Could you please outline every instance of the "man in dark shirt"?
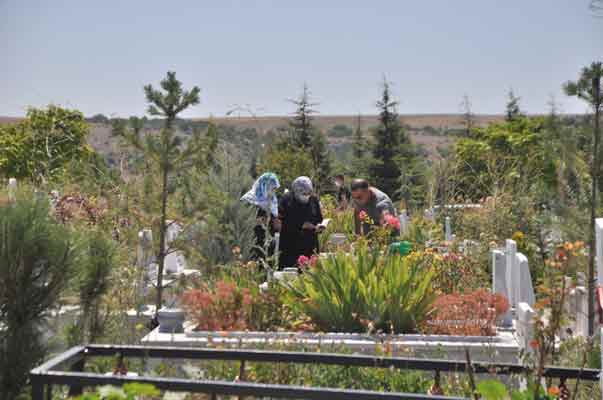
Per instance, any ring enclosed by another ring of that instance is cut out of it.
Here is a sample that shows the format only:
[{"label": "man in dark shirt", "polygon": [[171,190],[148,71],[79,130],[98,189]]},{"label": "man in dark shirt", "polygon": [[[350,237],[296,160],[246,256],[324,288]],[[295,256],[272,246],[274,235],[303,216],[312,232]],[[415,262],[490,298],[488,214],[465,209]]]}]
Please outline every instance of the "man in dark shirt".
[{"label": "man in dark shirt", "polygon": [[[366,180],[361,179],[357,179],[352,182],[351,191],[353,201],[354,209],[355,228],[356,234],[366,234],[371,230],[373,226],[383,225],[386,213],[396,217],[396,212],[392,202],[388,195],[376,188],[370,186]],[[372,220],[372,224],[362,223],[360,218],[362,212]]]},{"label": "man in dark shirt", "polygon": [[343,210],[347,208],[349,204],[351,197],[351,193],[349,189],[345,185],[345,180],[344,175],[337,175],[334,179],[335,186],[337,187],[337,210]]}]

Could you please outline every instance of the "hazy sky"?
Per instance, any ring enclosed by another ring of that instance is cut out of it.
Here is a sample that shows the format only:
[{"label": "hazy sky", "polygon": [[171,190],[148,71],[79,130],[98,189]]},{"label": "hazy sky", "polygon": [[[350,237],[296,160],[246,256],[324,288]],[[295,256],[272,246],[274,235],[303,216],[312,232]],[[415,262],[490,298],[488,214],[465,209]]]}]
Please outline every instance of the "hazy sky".
[{"label": "hazy sky", "polygon": [[142,87],[148,83],[157,84],[169,69],[175,71],[186,87],[201,86],[201,103],[182,116],[222,116],[236,104],[249,104],[260,115],[289,114],[293,106],[284,100],[297,96],[306,80],[322,114],[374,113],[381,78],[385,73],[400,101],[400,113],[457,113],[462,96],[467,92],[477,113],[502,113],[508,88],[512,87],[521,98],[524,110],[531,113],[545,112],[551,95],[556,97],[565,112],[583,112],[587,106],[564,97],[559,86],[566,80],[576,78],[582,66],[603,58],[603,19],[589,15],[587,0],[483,0],[379,1],[331,0],[294,2],[287,0],[261,1],[176,1],[0,0],[0,115],[22,116],[27,106],[42,106],[51,102],[80,109],[86,114],[142,115],[146,108]]}]

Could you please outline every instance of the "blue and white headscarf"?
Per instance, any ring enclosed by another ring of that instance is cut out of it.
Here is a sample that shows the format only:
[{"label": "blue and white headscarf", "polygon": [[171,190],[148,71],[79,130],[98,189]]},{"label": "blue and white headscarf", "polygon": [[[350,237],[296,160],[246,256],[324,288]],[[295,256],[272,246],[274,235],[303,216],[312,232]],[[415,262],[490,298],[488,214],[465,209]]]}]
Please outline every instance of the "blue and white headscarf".
[{"label": "blue and white headscarf", "polygon": [[254,183],[250,191],[245,194],[241,199],[242,200],[259,207],[270,213],[274,216],[278,216],[278,201],[275,192],[280,186],[280,184],[277,176],[273,173],[268,172],[261,175]]}]

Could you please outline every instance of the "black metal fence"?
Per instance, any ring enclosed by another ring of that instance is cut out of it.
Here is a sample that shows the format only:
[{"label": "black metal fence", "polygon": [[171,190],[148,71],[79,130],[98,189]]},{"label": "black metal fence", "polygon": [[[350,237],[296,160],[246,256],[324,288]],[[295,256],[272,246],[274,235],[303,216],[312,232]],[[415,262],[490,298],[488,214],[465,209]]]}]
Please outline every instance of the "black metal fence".
[{"label": "black metal fence", "polygon": [[[437,382],[441,372],[466,372],[467,366],[466,362],[442,360],[316,353],[223,349],[207,349],[149,346],[88,345],[75,347],[57,356],[30,372],[33,400],[52,399],[52,385],[69,385],[69,395],[81,395],[83,388],[105,385],[113,385],[120,386],[126,383],[134,382],[151,384],[162,390],[221,395],[327,400],[345,399],[350,400],[385,399],[394,399],[419,400],[423,399],[440,400],[462,399],[457,397],[418,394],[320,388],[244,382],[245,362],[314,364],[337,365],[359,367],[390,368],[433,372]],[[86,358],[101,356],[117,356],[121,358],[211,360],[240,361],[240,381],[236,382],[167,378],[109,375],[84,372]],[[562,380],[578,378],[583,381],[599,381],[599,369],[586,369],[547,367],[543,376]],[[526,367],[518,364],[473,362],[471,366],[474,373],[504,375],[521,374],[526,372]]]}]

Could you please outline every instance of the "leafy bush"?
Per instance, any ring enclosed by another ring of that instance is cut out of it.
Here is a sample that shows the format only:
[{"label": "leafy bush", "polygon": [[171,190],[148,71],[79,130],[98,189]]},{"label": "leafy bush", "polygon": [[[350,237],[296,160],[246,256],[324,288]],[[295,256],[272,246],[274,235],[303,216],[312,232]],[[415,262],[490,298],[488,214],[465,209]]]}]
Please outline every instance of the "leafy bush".
[{"label": "leafy bush", "polygon": [[0,127],[0,174],[10,177],[25,178],[39,178],[43,181],[62,173],[69,162],[75,160],[86,160],[94,153],[91,147],[85,143],[89,128],[82,113],[78,111],[65,109],[51,104],[47,109],[32,108],[28,110],[26,119],[19,123]]},{"label": "leafy bush", "polygon": [[185,292],[182,298],[182,302],[189,318],[195,323],[198,330],[243,330],[266,331],[289,328],[293,319],[287,306],[283,304],[286,289],[280,285],[273,283],[263,290],[259,290],[259,284],[262,280],[263,273],[259,271],[257,263],[251,262],[246,264],[238,263],[229,265],[221,268],[216,275],[214,282],[200,283],[197,288]]},{"label": "leafy bush", "polygon": [[48,201],[32,199],[32,193],[20,193],[15,203],[0,204],[0,282],[0,362],[0,398],[12,399],[16,398],[27,381],[29,370],[43,359],[46,349],[42,336],[43,324],[50,309],[55,306],[73,271],[76,258],[75,249],[68,230],[50,217]]},{"label": "leafy bush", "polygon": [[506,298],[498,294],[493,294],[484,289],[462,294],[457,293],[440,296],[434,303],[434,310],[424,327],[427,334],[461,335],[472,336],[492,336],[496,334],[496,319],[504,314],[509,309],[509,304]]},{"label": "leafy bush", "polygon": [[422,268],[432,269],[434,273],[432,284],[435,290],[447,294],[470,291],[490,285],[487,269],[482,263],[470,256],[451,251],[445,254],[440,254],[431,249],[426,250],[414,252],[408,255],[410,262],[415,263]]},{"label": "leafy bush", "polygon": [[249,289],[237,287],[233,282],[229,282],[224,280],[219,280],[212,288],[207,284],[203,284],[200,288],[191,290],[186,292],[183,297],[183,301],[184,307],[188,314],[195,324],[195,330],[206,330],[210,331],[219,330],[243,330],[247,329],[247,322],[252,300]]},{"label": "leafy bush", "polygon": [[319,259],[314,268],[309,269],[297,280],[290,285],[291,292],[286,302],[293,309],[307,316],[312,324],[319,330],[354,332],[379,331],[398,333],[413,332],[429,314],[435,296],[430,282],[433,276],[432,270],[417,267],[404,258],[395,255],[391,256],[381,254],[378,249],[370,249],[365,242],[359,241],[353,255],[341,252]]}]

